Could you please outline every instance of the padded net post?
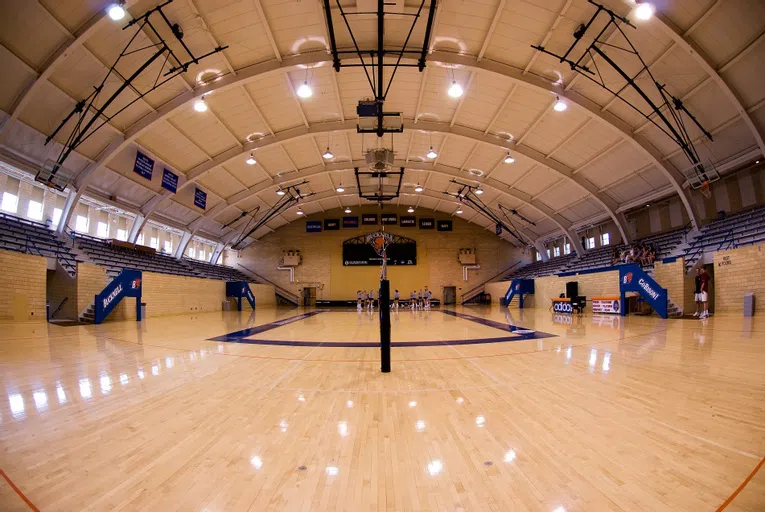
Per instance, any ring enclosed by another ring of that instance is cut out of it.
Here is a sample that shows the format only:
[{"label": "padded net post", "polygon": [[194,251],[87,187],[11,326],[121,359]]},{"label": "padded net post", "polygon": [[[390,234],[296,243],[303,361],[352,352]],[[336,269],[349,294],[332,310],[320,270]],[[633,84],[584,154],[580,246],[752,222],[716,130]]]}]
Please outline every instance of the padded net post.
[{"label": "padded net post", "polygon": [[380,280],[379,301],[380,336],[381,358],[381,372],[388,373],[391,371],[391,335],[390,312],[390,285],[387,279]]}]

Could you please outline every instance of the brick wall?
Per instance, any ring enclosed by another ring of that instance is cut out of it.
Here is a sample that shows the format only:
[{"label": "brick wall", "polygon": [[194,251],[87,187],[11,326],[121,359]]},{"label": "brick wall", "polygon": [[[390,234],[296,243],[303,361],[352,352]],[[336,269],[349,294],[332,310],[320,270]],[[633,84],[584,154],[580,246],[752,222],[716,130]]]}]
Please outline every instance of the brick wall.
[{"label": "brick wall", "polygon": [[268,307],[274,307],[276,304],[276,298],[274,285],[250,283],[250,287],[255,298],[257,308]]},{"label": "brick wall", "polygon": [[[380,229],[374,225],[317,233],[305,233],[305,221],[298,221],[280,228],[264,237],[236,255],[227,254],[227,264],[241,263],[267,279],[298,295],[304,286],[317,286],[317,299],[353,299],[358,288],[376,289],[379,282],[380,267],[344,267],[342,263],[342,244],[344,240]],[[474,224],[470,224],[459,218],[453,218],[453,232],[447,232],[393,226],[386,228],[392,233],[414,239],[417,243],[417,266],[388,266],[388,275],[392,289],[398,288],[404,297],[410,290],[428,287],[437,299],[442,299],[442,286],[453,286],[457,288],[457,300],[461,300],[461,294],[489,279],[521,259],[521,252],[494,234]],[[289,272],[277,270],[284,250],[300,249],[303,260],[295,272],[296,283],[289,283]],[[469,270],[469,281],[463,281],[461,264],[457,260],[459,248],[475,248],[481,270]],[[343,219],[344,214],[338,209],[319,215],[311,215],[310,220],[321,220],[325,218]],[[376,207],[355,208],[351,215],[359,216],[363,213],[380,213]],[[438,219],[450,219],[448,215],[430,211],[426,214],[414,213],[418,217],[432,217]],[[386,207],[385,212],[407,215],[405,208]]]},{"label": "brick wall", "polygon": [[0,268],[4,268],[5,281],[0,288],[0,319],[8,319],[17,321],[36,320],[45,320],[46,295],[47,258],[0,250]]},{"label": "brick wall", "polygon": [[[512,281],[500,281],[496,282],[488,283],[485,288],[485,292],[491,295],[491,299],[493,304],[498,304],[500,300],[504,295],[507,291]],[[514,303],[517,299],[513,299]]]},{"label": "brick wall", "polygon": [[765,312],[765,244],[757,244],[727,251],[721,251],[714,254],[715,312],[743,312],[743,297],[745,293],[755,293],[755,307],[757,312]]},{"label": "brick wall", "polygon": [[685,270],[685,263],[683,258],[678,258],[675,262],[669,263],[656,262],[654,266],[654,276],[659,285],[666,288],[670,299],[677,303],[685,311],[694,310],[692,294],[688,303],[687,289],[691,288],[691,294],[694,283],[691,275],[691,280],[686,279]]},{"label": "brick wall", "polygon": [[95,295],[101,292],[107,283],[106,271],[105,267],[98,266],[86,263],[79,263],[77,267],[77,310],[78,314],[84,311],[93,301]]},{"label": "brick wall", "polygon": [[78,319],[77,282],[76,278],[72,278],[61,266],[57,264],[55,271],[48,271],[46,287],[47,287],[47,299],[51,305],[51,314],[53,314],[56,308],[66,299],[62,306],[54,318],[59,320],[63,319],[74,320]]},{"label": "brick wall", "polygon": [[588,304],[592,297],[601,296],[614,296],[619,295],[619,271],[611,271],[562,277],[550,276],[535,279],[535,294],[533,300],[533,306],[539,308],[549,308],[551,299],[558,297],[561,293],[565,293],[566,282],[578,281],[578,294],[587,297]]}]

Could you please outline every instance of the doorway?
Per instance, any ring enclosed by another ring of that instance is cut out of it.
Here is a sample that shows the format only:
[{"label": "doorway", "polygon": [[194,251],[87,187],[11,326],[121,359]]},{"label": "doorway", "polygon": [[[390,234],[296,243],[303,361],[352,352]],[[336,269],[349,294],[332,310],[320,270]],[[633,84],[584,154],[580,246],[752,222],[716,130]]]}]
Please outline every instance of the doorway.
[{"label": "doorway", "polygon": [[708,302],[707,306],[710,313],[714,313],[715,307],[715,283],[714,274],[715,268],[714,264],[704,264],[703,266],[710,278],[709,284],[708,295]]},{"label": "doorway", "polygon": [[443,289],[443,299],[444,305],[456,304],[456,286],[445,286]]},{"label": "doorway", "polygon": [[303,290],[303,306],[307,307],[311,306],[315,306],[316,300],[316,287],[304,287]]}]

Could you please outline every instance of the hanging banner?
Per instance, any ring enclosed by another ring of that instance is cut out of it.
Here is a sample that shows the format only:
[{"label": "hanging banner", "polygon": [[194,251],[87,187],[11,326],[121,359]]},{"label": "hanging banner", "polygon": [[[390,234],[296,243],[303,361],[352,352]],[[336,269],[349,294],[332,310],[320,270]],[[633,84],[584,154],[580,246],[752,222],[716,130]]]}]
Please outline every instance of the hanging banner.
[{"label": "hanging banner", "polygon": [[381,224],[393,224],[393,225],[397,224],[398,219],[397,214],[385,213],[381,215]]},{"label": "hanging banner", "polygon": [[194,205],[203,210],[206,208],[206,203],[207,193],[203,191],[198,188],[195,188],[194,201]]},{"label": "hanging banner", "polygon": [[435,219],[431,218],[420,218],[419,221],[419,229],[427,229],[431,230],[434,229],[435,223]]},{"label": "hanging banner", "polygon": [[152,175],[154,163],[154,160],[149,157],[138,151],[136,155],[136,158],[134,166],[134,172],[149,180],[152,180]]},{"label": "hanging banner", "polygon": [[359,227],[359,220],[357,216],[344,216],[343,219],[343,228],[355,228]]},{"label": "hanging banner", "polygon": [[178,176],[166,168],[164,168],[163,173],[161,186],[172,193],[176,193],[178,184]]},{"label": "hanging banner", "polygon": [[495,227],[495,232],[498,236],[502,234],[502,225],[498,223],[497,223]]},{"label": "hanging banner", "polygon": [[451,232],[453,229],[453,225],[452,220],[439,220],[437,226],[437,230],[440,231],[447,231]]},{"label": "hanging banner", "polygon": [[362,217],[362,225],[377,225],[377,215],[375,214],[363,214]]},{"label": "hanging banner", "polygon": [[402,216],[400,219],[400,226],[403,227],[416,227],[416,217],[412,216]]},{"label": "hanging banner", "polygon": [[306,221],[306,232],[321,232],[322,230],[322,225],[321,221]]},{"label": "hanging banner", "polygon": [[324,230],[326,231],[335,230],[339,230],[340,228],[340,221],[337,219],[325,219],[324,222]]}]

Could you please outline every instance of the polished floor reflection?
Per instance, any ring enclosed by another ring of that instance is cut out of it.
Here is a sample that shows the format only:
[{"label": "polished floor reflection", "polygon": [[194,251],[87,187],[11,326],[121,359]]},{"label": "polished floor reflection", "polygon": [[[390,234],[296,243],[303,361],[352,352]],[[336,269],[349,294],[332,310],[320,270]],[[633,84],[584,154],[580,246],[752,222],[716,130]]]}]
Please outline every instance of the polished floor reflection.
[{"label": "polished floor reflection", "polygon": [[765,469],[757,472],[765,455],[765,319],[718,317],[703,321],[635,317],[554,315],[545,310],[507,311],[496,308],[458,308],[455,314],[402,310],[392,318],[393,340],[412,344],[393,347],[393,373],[379,373],[379,349],[368,345],[378,338],[377,316],[353,311],[328,311],[290,320],[304,310],[263,309],[254,314],[230,312],[66,328],[43,324],[0,324],[0,470],[0,510],[253,510],[500,510],[560,512],[622,510],[765,510]]}]

